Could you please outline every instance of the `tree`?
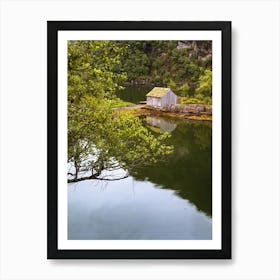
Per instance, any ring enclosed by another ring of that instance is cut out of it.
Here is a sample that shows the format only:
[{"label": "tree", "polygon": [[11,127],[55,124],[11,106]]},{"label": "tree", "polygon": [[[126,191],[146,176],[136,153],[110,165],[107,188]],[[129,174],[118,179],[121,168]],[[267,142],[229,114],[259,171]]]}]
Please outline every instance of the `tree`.
[{"label": "tree", "polygon": [[199,77],[199,84],[197,88],[196,89],[196,94],[202,94],[203,96],[212,97],[212,71],[207,69],[206,69],[204,73],[204,74]]},{"label": "tree", "polygon": [[122,73],[126,73],[128,81],[139,79],[141,77],[149,75],[150,62],[147,53],[146,49],[148,49],[146,41],[115,41],[115,45],[125,50],[123,55],[119,58],[121,63],[113,70],[116,72]]},{"label": "tree", "polygon": [[127,78],[124,74],[112,72],[113,68],[120,64],[119,60],[123,53],[123,49],[119,48],[109,41],[68,41],[68,101],[79,103],[81,98],[88,95],[98,98],[111,98],[114,94],[116,90],[121,88],[118,84]]},{"label": "tree", "polygon": [[[69,177],[68,182],[75,182],[87,179],[114,180],[126,177],[133,168],[140,165],[144,165],[162,160],[173,151],[173,147],[167,145],[166,141],[169,135],[165,134],[155,137],[147,128],[143,127],[141,120],[131,114],[118,112],[112,108],[112,101],[116,98],[114,93],[118,87],[118,82],[125,78],[123,74],[117,74],[113,72],[113,68],[119,64],[119,59],[125,50],[108,41],[77,41],[75,42],[69,42],[68,49],[68,162],[70,167],[68,173]],[[105,172],[121,169],[126,170],[126,174],[116,178],[107,177]]]}]

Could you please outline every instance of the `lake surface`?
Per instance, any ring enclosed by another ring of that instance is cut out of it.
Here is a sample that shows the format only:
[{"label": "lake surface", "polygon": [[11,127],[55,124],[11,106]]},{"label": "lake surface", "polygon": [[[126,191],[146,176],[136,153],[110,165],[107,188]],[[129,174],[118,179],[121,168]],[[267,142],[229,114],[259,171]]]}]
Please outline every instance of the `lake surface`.
[{"label": "lake surface", "polygon": [[121,99],[125,101],[134,103],[138,103],[141,101],[145,101],[146,99],[146,95],[151,89],[152,91],[153,86],[147,85],[149,86],[128,86],[124,89],[118,92],[117,91],[117,96]]},{"label": "lake surface", "polygon": [[95,180],[90,180],[68,184],[68,239],[77,240],[99,240],[103,239],[124,240],[185,240],[212,239],[212,206],[211,137],[212,127],[211,122],[180,120],[150,116],[143,119],[144,124],[156,133],[160,130],[171,132],[170,144],[174,145],[174,153],[168,157],[167,161],[146,167],[133,170],[130,177],[121,180],[107,182]]}]

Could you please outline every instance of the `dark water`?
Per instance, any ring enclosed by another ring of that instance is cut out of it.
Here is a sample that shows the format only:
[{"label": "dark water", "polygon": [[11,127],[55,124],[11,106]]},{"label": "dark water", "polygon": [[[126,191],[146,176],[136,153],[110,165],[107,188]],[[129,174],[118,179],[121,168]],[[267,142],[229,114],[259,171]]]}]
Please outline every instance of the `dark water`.
[{"label": "dark water", "polygon": [[95,180],[90,180],[77,183],[69,184],[68,199],[68,239],[144,239],[179,240],[212,239],[212,215],[211,154],[211,134],[212,128],[210,122],[203,122],[171,119],[155,117],[146,117],[143,122],[154,131],[161,130],[168,131],[172,135],[169,141],[174,147],[174,152],[166,162],[143,168],[134,169],[131,176],[125,179],[105,183]]},{"label": "dark water", "polygon": [[117,96],[123,100],[129,102],[134,103],[138,103],[141,101],[145,101],[146,99],[146,94],[154,87],[152,86],[128,86],[124,89],[122,90],[117,93]]},{"label": "dark water", "polygon": [[[132,175],[136,180],[147,180],[162,188],[173,189],[181,197],[187,199],[192,203],[196,205],[197,209],[202,211],[211,217],[212,213],[212,195],[211,144],[211,136],[212,126],[210,122],[203,122],[183,120],[178,121],[166,118],[152,117],[146,117],[147,121],[171,133],[171,137],[169,141],[174,147],[174,153],[168,157],[168,162],[158,163],[153,166],[135,170]],[[153,119],[152,123],[149,119]]]}]

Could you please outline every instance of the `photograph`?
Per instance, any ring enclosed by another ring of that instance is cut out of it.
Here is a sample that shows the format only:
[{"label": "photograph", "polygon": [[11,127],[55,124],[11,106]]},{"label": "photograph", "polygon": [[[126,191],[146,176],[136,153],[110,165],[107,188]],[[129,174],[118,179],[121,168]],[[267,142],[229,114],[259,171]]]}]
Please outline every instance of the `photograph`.
[{"label": "photograph", "polygon": [[74,40],[68,42],[68,227],[68,240],[110,239],[115,240],[170,240],[199,240],[212,239],[212,185],[211,164],[212,122],[212,41],[173,40],[169,41],[110,41]]}]

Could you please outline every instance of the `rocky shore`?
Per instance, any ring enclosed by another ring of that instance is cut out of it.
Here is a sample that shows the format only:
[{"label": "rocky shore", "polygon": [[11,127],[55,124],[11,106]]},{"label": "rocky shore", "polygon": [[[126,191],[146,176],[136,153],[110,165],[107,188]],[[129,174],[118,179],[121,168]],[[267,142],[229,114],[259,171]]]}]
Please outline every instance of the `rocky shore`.
[{"label": "rocky shore", "polygon": [[212,106],[210,105],[196,104],[177,104],[175,105],[170,105],[166,107],[159,107],[145,106],[145,109],[148,110],[152,111],[154,113],[168,116],[178,118],[184,118],[196,120],[206,120],[211,121],[212,119]]},{"label": "rocky shore", "polygon": [[176,104],[174,105],[170,105],[166,107],[162,107],[157,108],[153,107],[153,109],[157,110],[161,110],[166,112],[181,113],[185,114],[186,115],[196,115],[198,116],[203,114],[204,115],[212,116],[212,107],[211,105],[195,104]]},{"label": "rocky shore", "polygon": [[120,108],[116,108],[116,110],[121,111],[127,111],[132,113],[137,116],[152,115],[164,116],[168,117],[184,119],[200,120],[211,121],[212,119],[212,105],[194,104],[177,104],[175,105],[170,105],[166,107],[157,107],[146,105],[138,105]]}]

